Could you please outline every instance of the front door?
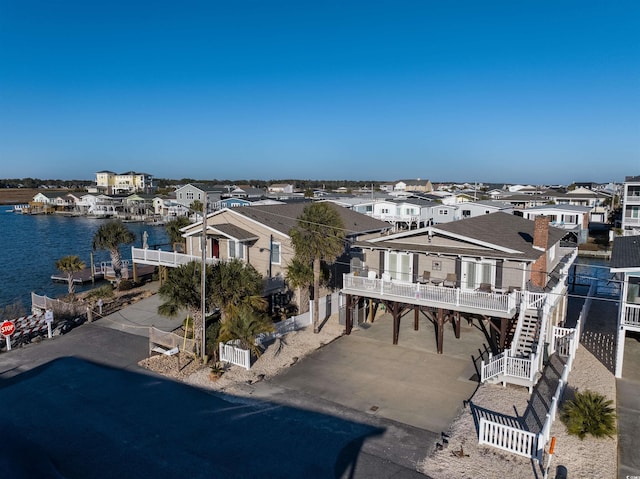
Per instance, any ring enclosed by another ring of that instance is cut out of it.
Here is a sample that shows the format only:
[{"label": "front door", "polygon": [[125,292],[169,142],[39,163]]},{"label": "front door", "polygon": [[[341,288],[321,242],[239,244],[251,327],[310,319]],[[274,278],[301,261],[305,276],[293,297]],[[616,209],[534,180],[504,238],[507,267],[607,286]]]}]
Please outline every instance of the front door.
[{"label": "front door", "polygon": [[387,271],[391,276],[391,278],[396,280],[410,282],[412,277],[412,272],[411,267],[412,263],[411,259],[412,255],[408,253],[389,252],[386,264],[387,264]]},{"label": "front door", "polygon": [[495,261],[491,260],[472,258],[463,258],[461,271],[462,273],[461,284],[463,289],[477,289],[481,283],[486,283],[491,285],[495,285],[495,278],[496,266]]}]

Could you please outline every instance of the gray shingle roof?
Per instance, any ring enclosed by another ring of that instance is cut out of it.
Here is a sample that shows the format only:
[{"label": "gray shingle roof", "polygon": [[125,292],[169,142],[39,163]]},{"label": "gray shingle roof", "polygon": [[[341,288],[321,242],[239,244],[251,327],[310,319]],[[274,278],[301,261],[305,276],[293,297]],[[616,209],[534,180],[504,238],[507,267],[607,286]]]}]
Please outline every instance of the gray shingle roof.
[{"label": "gray shingle roof", "polygon": [[242,241],[246,241],[258,239],[257,235],[239,227],[231,224],[216,224],[207,228],[220,232],[223,236],[230,237],[236,240]]},{"label": "gray shingle roof", "polygon": [[[400,250],[447,254],[476,256],[481,255],[488,258],[507,258],[533,261],[540,257],[542,252],[533,248],[534,221],[527,220],[517,216],[500,212],[490,214],[439,225],[433,230],[453,234],[463,238],[457,245],[439,246],[429,243],[426,232],[420,234],[424,237],[424,242],[416,243],[415,238],[405,243],[400,239],[385,241],[376,241],[375,243],[361,242],[357,244],[364,247],[385,248]],[[561,240],[567,232],[557,228],[549,227],[549,245],[554,244]],[[489,245],[505,248],[514,252],[508,252],[493,248]],[[478,247],[478,242],[487,244],[485,246]],[[464,238],[470,238],[466,246]]]},{"label": "gray shingle roof", "polygon": [[640,236],[626,236],[624,237],[616,237],[613,243],[611,260],[610,261],[610,267],[613,269],[631,269],[635,268],[640,269]]},{"label": "gray shingle roof", "polygon": [[[526,253],[537,251],[532,248],[534,228],[534,221],[525,219],[508,213],[498,212],[492,214],[484,215],[444,224],[438,225],[438,229],[459,235],[470,237],[480,241],[497,245]],[[568,233],[564,230],[549,226],[549,245],[554,244],[559,241]]]},{"label": "gray shingle roof", "polygon": [[[300,202],[287,204],[256,206],[238,207],[233,209],[233,211],[279,231],[288,235],[292,228],[297,227],[297,219],[302,213],[304,209],[310,202]],[[390,224],[340,206],[334,206],[340,215],[343,221],[347,236],[352,236],[369,232],[380,231],[391,228]]]}]

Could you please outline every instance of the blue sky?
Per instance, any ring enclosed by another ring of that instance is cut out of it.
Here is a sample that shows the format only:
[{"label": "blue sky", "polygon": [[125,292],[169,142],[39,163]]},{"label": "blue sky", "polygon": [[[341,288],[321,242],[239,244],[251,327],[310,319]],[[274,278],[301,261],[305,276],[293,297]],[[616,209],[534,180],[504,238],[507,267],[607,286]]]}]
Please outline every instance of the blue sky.
[{"label": "blue sky", "polygon": [[183,2],[0,0],[0,178],[92,179],[99,170],[146,172],[160,178],[233,179],[310,179],[393,180],[401,178],[428,178],[434,181],[465,181],[565,184],[575,181],[619,181],[640,171],[640,1],[381,1],[355,2],[326,0],[313,2],[255,0]]}]

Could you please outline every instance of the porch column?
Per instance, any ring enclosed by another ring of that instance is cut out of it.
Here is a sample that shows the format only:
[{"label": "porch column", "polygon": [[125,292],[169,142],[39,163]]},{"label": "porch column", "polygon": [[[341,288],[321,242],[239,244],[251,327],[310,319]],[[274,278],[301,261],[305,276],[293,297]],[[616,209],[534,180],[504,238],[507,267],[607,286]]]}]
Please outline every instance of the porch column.
[{"label": "porch column", "polygon": [[417,305],[415,305],[414,308],[414,330],[417,331],[419,330],[419,315],[420,307]]},{"label": "porch column", "polygon": [[626,332],[625,328],[619,325],[617,335],[616,353],[615,370],[615,378],[622,378],[622,373]]},{"label": "porch column", "polygon": [[460,339],[460,326],[461,320],[460,313],[459,311],[455,311],[453,315],[454,327],[454,331],[456,339]]},{"label": "porch column", "polygon": [[501,351],[505,351],[506,342],[506,338],[508,322],[508,318],[501,318],[500,321],[500,346]]},{"label": "porch column", "polygon": [[345,331],[347,335],[350,335],[352,328],[352,296],[348,294],[346,295],[345,316]]},{"label": "porch column", "polygon": [[442,308],[438,308],[437,313],[436,330],[437,328],[437,353],[442,355],[443,351],[443,344],[444,322],[444,311]]},{"label": "porch column", "polygon": [[400,319],[400,308],[398,307],[398,303],[394,302],[392,307],[393,323],[393,344],[396,345],[398,344],[399,335]]}]

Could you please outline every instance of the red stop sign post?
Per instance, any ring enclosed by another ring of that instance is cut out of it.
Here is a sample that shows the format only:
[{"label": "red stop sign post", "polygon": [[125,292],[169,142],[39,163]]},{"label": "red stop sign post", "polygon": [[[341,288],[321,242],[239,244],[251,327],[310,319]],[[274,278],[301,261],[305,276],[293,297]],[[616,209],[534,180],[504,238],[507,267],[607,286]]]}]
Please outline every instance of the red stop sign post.
[{"label": "red stop sign post", "polygon": [[11,342],[10,337],[15,331],[15,324],[11,321],[4,321],[0,326],[0,333],[6,338],[7,346],[7,350],[11,350]]},{"label": "red stop sign post", "polygon": [[11,336],[15,331],[15,326],[13,322],[8,320],[3,322],[0,326],[0,330],[1,334],[7,337]]}]

